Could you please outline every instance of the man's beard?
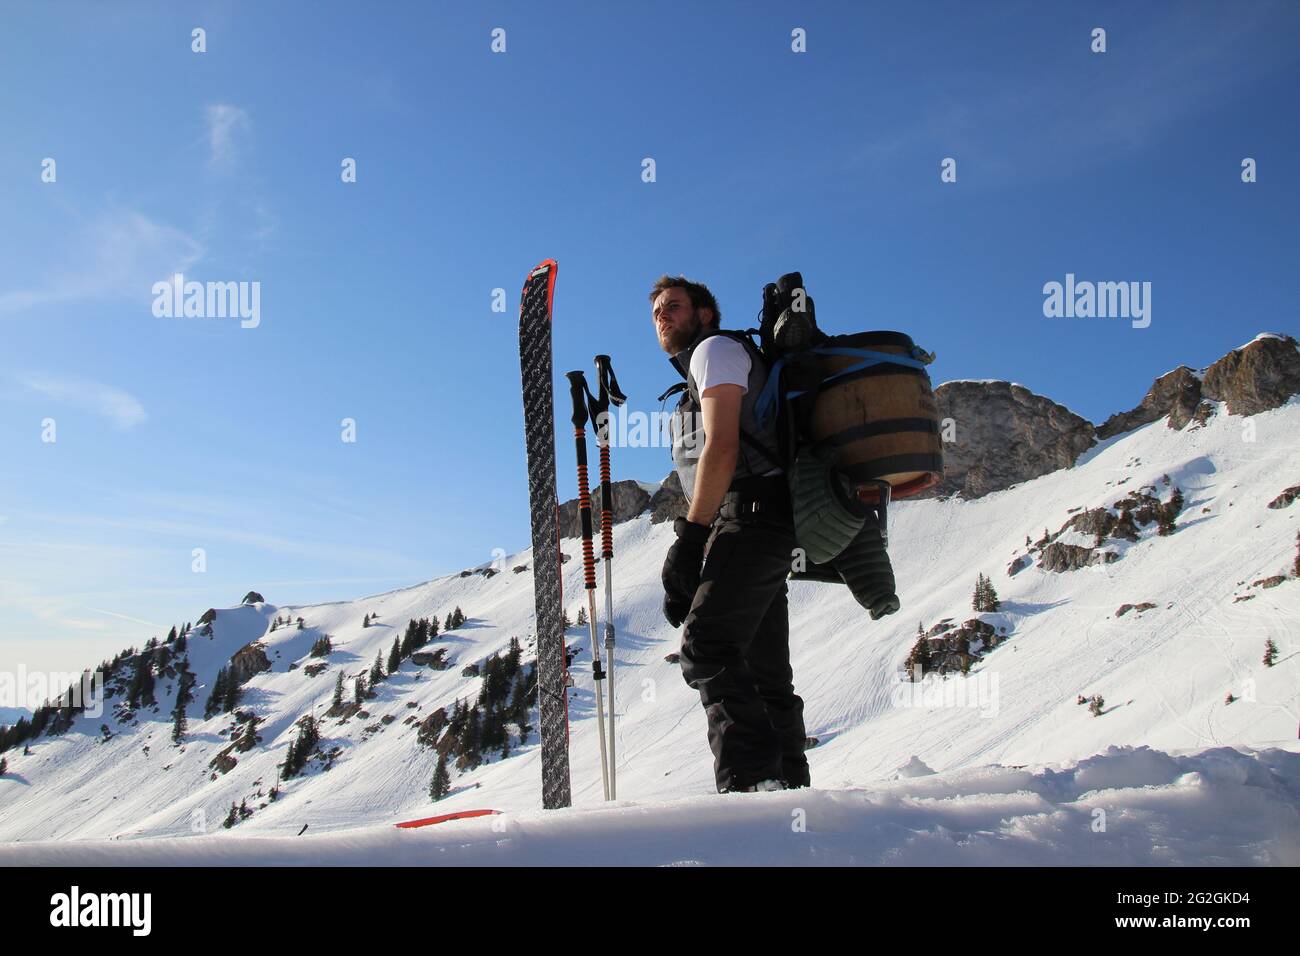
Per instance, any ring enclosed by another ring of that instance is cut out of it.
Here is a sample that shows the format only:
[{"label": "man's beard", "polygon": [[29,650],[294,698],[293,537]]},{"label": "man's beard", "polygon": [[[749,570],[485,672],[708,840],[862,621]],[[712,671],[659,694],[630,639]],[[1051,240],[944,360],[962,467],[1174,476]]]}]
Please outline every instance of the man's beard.
[{"label": "man's beard", "polygon": [[685,328],[672,330],[669,334],[668,343],[668,351],[670,355],[675,355],[689,346],[699,334],[702,328],[702,324],[698,317],[697,311],[693,311],[691,315],[691,321]]}]

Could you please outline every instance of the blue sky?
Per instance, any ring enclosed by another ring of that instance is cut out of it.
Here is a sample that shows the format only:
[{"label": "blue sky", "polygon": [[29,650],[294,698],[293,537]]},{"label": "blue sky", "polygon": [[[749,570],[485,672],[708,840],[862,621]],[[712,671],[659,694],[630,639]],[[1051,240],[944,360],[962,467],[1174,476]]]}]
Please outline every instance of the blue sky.
[{"label": "blue sky", "polygon": [[[8,3],[0,43],[0,668],[80,668],[256,588],[277,604],[304,603],[378,592],[478,564],[529,543],[516,336],[519,285],[537,260],[557,258],[556,376],[609,352],[635,411],[658,411],[654,397],[676,379],[652,334],[645,292],[659,274],[684,272],[713,286],[729,326],[750,324],[763,282],[800,268],[828,332],[899,328],[938,355],[931,377],[1012,379],[1096,421],[1136,404],[1153,378],[1180,363],[1204,365],[1263,330],[1295,331],[1300,6],[1290,3],[1191,4],[525,3],[85,3]],[[1042,286],[1070,272],[1085,280],[1152,282],[1152,321],[1044,318]],[[189,280],[260,282],[261,322],[154,317],[152,284],[180,269]],[[660,480],[670,468],[665,448],[615,449],[615,476]],[[561,497],[576,493],[564,390],[557,403]],[[1242,158],[1257,160],[1259,182],[1241,183]],[[957,159],[957,183],[939,182],[944,157]],[[357,183],[340,182],[343,157],[357,160]],[[192,28],[206,29],[207,53],[191,52]],[[340,441],[341,419],[356,419],[357,442]],[[790,51],[793,28],[807,30],[807,53]],[[1096,26],[1107,29],[1107,53],[1089,50]],[[491,30],[506,30],[506,53],[491,52]],[[657,182],[641,181],[643,158],[655,159]],[[192,549],[206,550],[207,572],[192,571]],[[40,180],[45,157],[56,160],[56,182]],[[495,288],[506,289],[506,312],[491,310]],[[58,440],[41,441],[49,417]]]}]

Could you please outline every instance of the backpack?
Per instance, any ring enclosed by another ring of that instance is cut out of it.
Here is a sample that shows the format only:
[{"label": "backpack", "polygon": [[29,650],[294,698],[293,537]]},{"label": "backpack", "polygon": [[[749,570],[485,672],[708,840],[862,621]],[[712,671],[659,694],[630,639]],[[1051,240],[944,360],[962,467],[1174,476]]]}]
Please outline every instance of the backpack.
[{"label": "backpack", "polygon": [[[761,423],[776,417],[777,460],[789,478],[797,542],[808,560],[789,577],[846,584],[875,620],[900,608],[888,555],[888,502],[915,494],[938,482],[944,472],[937,411],[925,366],[935,359],[903,333],[882,331],[830,337],[817,326],[813,298],[807,294],[800,272],[792,272],[765,286],[757,329],[717,331],[743,343],[752,359],[763,363],[768,378],[754,409]],[[768,447],[742,428],[741,439]]]}]

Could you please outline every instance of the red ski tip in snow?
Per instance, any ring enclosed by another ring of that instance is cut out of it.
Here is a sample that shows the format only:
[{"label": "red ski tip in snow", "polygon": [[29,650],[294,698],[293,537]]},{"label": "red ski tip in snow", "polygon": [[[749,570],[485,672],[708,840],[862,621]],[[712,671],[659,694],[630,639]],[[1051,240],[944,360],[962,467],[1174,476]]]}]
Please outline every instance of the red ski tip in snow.
[{"label": "red ski tip in snow", "polygon": [[501,814],[501,811],[490,809],[476,809],[445,814],[433,817],[398,823],[394,825],[399,828],[414,828],[432,825],[452,820]]}]

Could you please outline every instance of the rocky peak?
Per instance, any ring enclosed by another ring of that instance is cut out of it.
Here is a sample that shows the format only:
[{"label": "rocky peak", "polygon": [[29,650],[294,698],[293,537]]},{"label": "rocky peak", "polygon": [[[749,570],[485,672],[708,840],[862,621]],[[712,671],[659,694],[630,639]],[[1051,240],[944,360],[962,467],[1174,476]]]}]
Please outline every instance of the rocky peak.
[{"label": "rocky peak", "polygon": [[1193,418],[1203,421],[1211,407],[1209,402],[1224,402],[1232,415],[1251,415],[1280,406],[1300,389],[1300,356],[1295,338],[1281,333],[1262,333],[1249,343],[1230,351],[1206,368],[1198,371],[1183,365],[1157,378],[1139,405],[1129,411],[1113,415],[1097,428],[1098,436],[1104,439],[1169,416],[1168,427],[1181,430]]},{"label": "rocky peak", "polygon": [[[651,503],[651,496],[633,479],[612,482],[612,517],[615,524],[642,514]],[[581,523],[579,501],[575,498],[561,503],[559,511],[559,533],[561,538],[577,537],[581,536]],[[591,492],[593,538],[600,539],[600,494],[601,486],[597,485]]]},{"label": "rocky peak", "polygon": [[1133,409],[1110,416],[1097,430],[1098,437],[1104,439],[1139,427],[1168,415],[1170,427],[1177,429],[1184,427],[1192,417],[1201,401],[1202,391],[1200,378],[1190,367],[1182,365],[1156,379],[1140,403]]},{"label": "rocky peak", "polygon": [[1295,338],[1278,333],[1264,333],[1246,345],[1230,351],[1206,369],[1203,378],[1203,394],[1212,400],[1225,402],[1230,413],[1237,415],[1250,415],[1281,406],[1300,389],[1300,356]]},{"label": "rocky peak", "polygon": [[1079,455],[1096,442],[1092,423],[1057,403],[1011,382],[961,380],[942,383],[934,391],[940,420],[952,418],[954,440],[944,443],[945,476],[938,485],[914,497],[921,498],[945,497],[958,493],[970,500],[1074,464]]}]

